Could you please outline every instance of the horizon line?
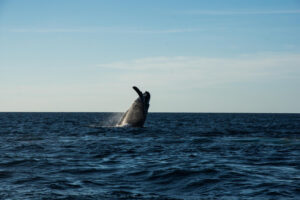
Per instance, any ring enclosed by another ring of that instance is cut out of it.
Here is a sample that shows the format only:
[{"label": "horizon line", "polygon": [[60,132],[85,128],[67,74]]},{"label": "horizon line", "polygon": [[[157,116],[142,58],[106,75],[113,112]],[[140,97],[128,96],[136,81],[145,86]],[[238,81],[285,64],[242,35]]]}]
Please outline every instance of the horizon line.
[{"label": "horizon line", "polygon": [[[180,112],[176,111],[154,111],[152,112],[147,112],[150,113],[154,113],[152,114],[159,113],[163,113],[178,114],[182,113],[187,114],[300,114],[300,112],[203,112],[194,112],[184,111]],[[126,113],[123,111],[0,111],[0,113]]]}]

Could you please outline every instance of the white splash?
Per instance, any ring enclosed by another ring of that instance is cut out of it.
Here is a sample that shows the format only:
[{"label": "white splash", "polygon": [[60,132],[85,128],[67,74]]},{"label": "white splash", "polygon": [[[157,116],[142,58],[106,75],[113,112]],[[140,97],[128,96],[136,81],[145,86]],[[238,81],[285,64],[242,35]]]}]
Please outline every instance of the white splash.
[{"label": "white splash", "polygon": [[95,127],[120,127],[117,124],[120,120],[123,115],[123,113],[109,113],[109,114],[101,119],[98,124],[94,125],[91,126]]}]

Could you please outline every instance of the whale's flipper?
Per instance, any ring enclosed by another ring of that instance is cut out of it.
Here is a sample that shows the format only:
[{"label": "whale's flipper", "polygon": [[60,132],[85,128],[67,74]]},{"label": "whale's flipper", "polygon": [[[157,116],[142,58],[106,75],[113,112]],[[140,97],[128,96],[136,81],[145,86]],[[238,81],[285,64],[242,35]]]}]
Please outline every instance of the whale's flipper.
[{"label": "whale's flipper", "polygon": [[133,86],[133,89],[137,92],[139,96],[142,101],[143,103],[144,101],[144,97],[141,91],[135,86]]}]

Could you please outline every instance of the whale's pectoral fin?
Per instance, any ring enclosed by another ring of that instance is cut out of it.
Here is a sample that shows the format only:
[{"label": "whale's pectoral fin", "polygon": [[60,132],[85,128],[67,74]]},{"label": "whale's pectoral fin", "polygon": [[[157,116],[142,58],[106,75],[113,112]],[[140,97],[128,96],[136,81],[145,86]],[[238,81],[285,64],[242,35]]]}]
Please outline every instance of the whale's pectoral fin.
[{"label": "whale's pectoral fin", "polygon": [[143,102],[144,102],[144,98],[142,92],[135,86],[133,86],[133,88],[138,94],[142,101]]}]

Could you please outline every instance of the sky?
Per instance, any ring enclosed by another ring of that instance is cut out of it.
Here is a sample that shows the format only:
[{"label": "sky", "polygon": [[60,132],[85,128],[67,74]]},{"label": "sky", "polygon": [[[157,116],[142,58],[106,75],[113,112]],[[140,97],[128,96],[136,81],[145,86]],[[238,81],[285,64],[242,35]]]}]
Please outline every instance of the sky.
[{"label": "sky", "polygon": [[151,94],[151,98],[149,112],[247,112],[270,113],[300,113],[300,0],[189,0],[50,0],[0,0],[0,112],[14,111],[31,112],[124,112],[138,96],[132,88],[135,84],[143,91],[148,90]]}]

